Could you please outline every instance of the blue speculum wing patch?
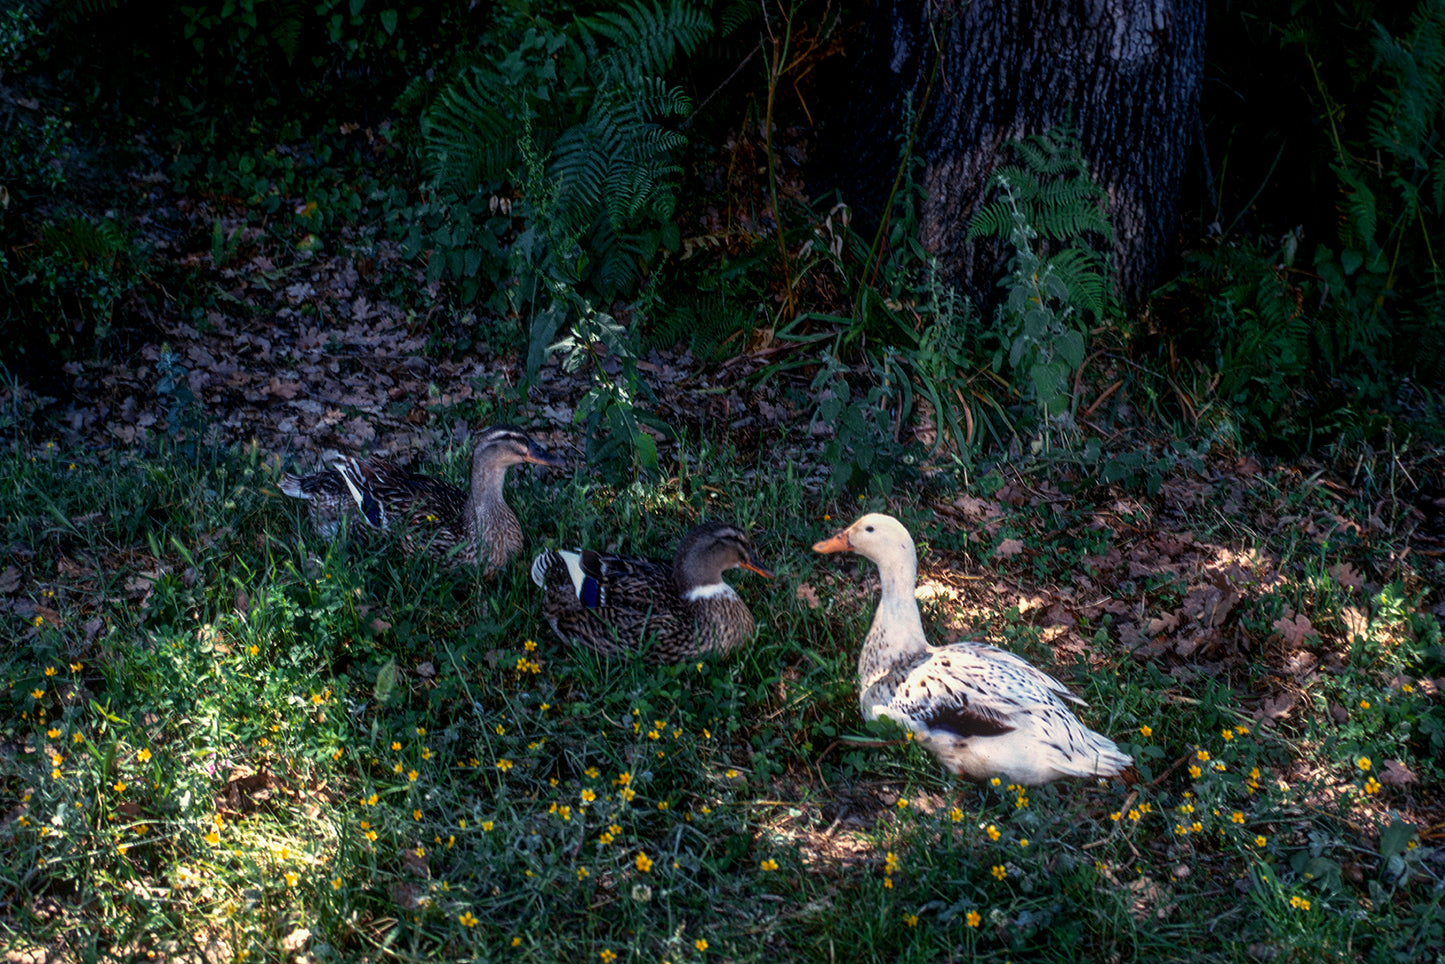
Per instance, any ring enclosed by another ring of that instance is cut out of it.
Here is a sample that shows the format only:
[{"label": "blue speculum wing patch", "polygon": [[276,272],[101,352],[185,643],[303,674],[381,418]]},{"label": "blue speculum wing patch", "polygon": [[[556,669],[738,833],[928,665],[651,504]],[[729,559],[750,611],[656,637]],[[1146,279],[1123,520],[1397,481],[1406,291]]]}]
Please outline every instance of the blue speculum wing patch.
[{"label": "blue speculum wing patch", "polygon": [[590,576],[583,577],[579,598],[583,606],[587,608],[598,608],[601,601],[601,586],[598,580]]},{"label": "blue speculum wing patch", "polygon": [[363,493],[361,504],[362,511],[370,524],[377,529],[382,528],[382,510],[380,505],[370,493]]}]

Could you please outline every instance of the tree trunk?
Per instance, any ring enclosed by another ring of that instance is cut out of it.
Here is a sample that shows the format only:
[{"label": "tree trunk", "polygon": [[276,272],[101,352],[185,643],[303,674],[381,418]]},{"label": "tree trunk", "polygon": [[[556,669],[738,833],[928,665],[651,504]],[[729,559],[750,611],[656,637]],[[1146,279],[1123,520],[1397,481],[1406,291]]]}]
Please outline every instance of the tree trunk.
[{"label": "tree trunk", "polygon": [[1115,264],[1122,293],[1131,300],[1146,292],[1166,256],[1175,226],[1186,156],[1196,130],[1203,62],[1204,0],[880,0],[862,36],[862,50],[849,58],[851,99],[840,126],[825,131],[823,157],[846,158],[829,176],[866,219],[882,215],[912,112],[919,116],[914,152],[922,161],[926,201],[921,214],[921,240],[952,280],[988,302],[1007,259],[998,243],[967,241],[968,218],[984,201],[1003,143],[1068,123],[1075,127],[1092,174],[1108,194],[1115,235]]}]

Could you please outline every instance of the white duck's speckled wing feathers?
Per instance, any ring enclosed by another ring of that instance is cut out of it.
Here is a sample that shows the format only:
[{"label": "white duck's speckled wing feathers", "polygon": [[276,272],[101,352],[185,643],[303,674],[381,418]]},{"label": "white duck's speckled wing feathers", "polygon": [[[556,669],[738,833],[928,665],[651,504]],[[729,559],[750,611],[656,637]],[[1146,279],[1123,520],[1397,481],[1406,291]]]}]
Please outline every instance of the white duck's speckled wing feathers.
[{"label": "white duck's speckled wing feathers", "polygon": [[[940,647],[929,647],[928,651],[895,668],[896,680],[889,700],[873,702],[872,710],[883,713],[885,706],[934,728],[951,730],[965,736],[987,731],[1002,733],[1016,728],[1009,720],[1020,713],[1037,713],[1063,707],[1062,700],[1085,705],[1057,680],[1009,652],[985,644],[966,643]],[[884,694],[869,693],[864,696],[876,699]]]}]

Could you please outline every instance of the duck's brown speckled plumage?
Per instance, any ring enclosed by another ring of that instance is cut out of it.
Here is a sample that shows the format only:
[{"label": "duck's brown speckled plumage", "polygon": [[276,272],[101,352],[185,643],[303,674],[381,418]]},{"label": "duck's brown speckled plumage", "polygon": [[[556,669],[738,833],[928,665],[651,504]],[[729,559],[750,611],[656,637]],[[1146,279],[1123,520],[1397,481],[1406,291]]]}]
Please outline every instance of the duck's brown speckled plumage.
[{"label": "duck's brown speckled plumage", "polygon": [[1086,705],[1057,680],[1012,654],[991,645],[970,641],[935,647],[926,641],[915,597],[916,553],[909,532],[890,516],[871,514],[813,548],[821,552],[855,551],[877,563],[882,581],[882,598],[858,660],[860,710],[868,720],[886,716],[905,726],[953,772],[979,781],[999,774],[1016,783],[1033,785],[1067,777],[1113,776],[1133,763],[1112,741],[1083,725],[1066,704]]},{"label": "duck's brown speckled plumage", "polygon": [[381,459],[364,459],[327,452],[328,469],[310,476],[284,475],[279,486],[285,494],[306,500],[319,529],[326,538],[333,538],[343,518],[351,517],[367,528],[398,531],[405,552],[424,552],[450,565],[481,565],[487,575],[496,571],[523,545],[520,523],[505,500],[503,487],[508,467],[526,462],[557,467],[564,465],[515,426],[498,425],[483,431],[474,447],[468,491]]},{"label": "duck's brown speckled plumage", "polygon": [[534,581],[545,590],[542,613],[559,639],[611,657],[644,652],[647,659],[661,663],[676,663],[707,654],[726,654],[750,638],[756,626],[751,611],[721,577],[726,568],[743,567],[769,577],[772,573],[757,563],[745,533],[730,524],[700,525],[681,540],[673,563],[580,550],[571,552],[547,550],[537,555],[531,568]]}]

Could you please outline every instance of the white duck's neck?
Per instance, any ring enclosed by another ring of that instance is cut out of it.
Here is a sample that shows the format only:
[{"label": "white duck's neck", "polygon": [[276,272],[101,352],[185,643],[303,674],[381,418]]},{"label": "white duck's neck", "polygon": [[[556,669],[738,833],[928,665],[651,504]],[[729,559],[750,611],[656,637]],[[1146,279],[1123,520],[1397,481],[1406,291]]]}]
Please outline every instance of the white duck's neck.
[{"label": "white duck's neck", "polygon": [[874,670],[926,651],[927,644],[915,595],[917,572],[916,555],[911,545],[905,545],[874,560],[879,569],[882,589],[881,598],[860,659],[860,667],[866,664]]}]

